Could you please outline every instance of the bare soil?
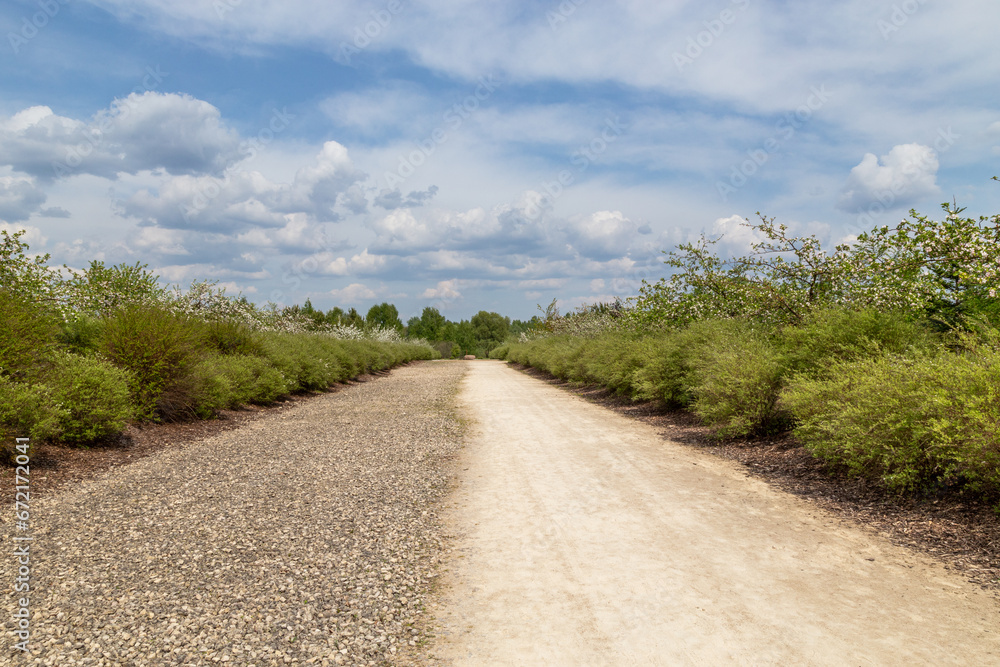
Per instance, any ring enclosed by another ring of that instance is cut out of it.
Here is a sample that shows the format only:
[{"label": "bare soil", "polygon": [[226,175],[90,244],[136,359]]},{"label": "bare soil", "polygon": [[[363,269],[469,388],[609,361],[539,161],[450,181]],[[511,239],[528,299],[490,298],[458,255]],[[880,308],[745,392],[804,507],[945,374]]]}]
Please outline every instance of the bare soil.
[{"label": "bare soil", "polygon": [[[747,466],[710,453],[684,421],[643,423],[517,372],[500,362],[471,362],[457,400],[470,421],[466,446],[457,462],[459,483],[443,516],[454,535],[434,614],[438,629],[429,653],[450,665],[915,665],[1000,665],[1000,598],[944,567],[941,561],[892,543],[844,515],[758,479]],[[695,446],[674,441],[687,436]]]},{"label": "bare soil", "polygon": [[876,531],[894,543],[931,555],[982,588],[1000,591],[1000,513],[993,509],[997,501],[983,498],[957,488],[945,489],[920,497],[897,494],[870,480],[848,475],[846,469],[829,465],[812,455],[787,432],[772,437],[720,440],[690,412],[669,409],[662,401],[631,401],[599,386],[584,386],[560,380],[538,369],[509,364],[522,372],[626,416],[657,428],[665,438],[742,464],[750,474],[778,488],[815,501],[826,509]]}]

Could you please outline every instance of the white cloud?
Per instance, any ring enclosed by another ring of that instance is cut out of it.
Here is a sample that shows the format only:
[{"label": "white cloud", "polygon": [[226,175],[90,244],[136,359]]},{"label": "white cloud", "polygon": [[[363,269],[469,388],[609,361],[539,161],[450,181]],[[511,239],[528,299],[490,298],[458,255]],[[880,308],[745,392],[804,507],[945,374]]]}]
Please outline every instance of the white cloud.
[{"label": "white cloud", "polygon": [[29,249],[43,246],[47,243],[48,239],[38,227],[20,224],[12,224],[0,221],[0,230],[6,231],[9,235],[19,231],[24,231],[25,233],[21,238],[22,242],[29,244]]},{"label": "white cloud", "polygon": [[172,174],[221,173],[225,167],[245,157],[238,134],[223,123],[218,109],[207,102],[185,95],[147,91],[114,100],[110,107],[100,111],[87,121],[58,116],[48,107],[31,107],[0,121],[0,160],[19,171],[47,181],[84,173],[113,178],[121,172],[134,174],[142,170],[162,169]]},{"label": "white cloud", "polygon": [[597,211],[589,215],[576,218],[565,228],[567,242],[583,256],[602,259],[609,259],[626,255],[639,239],[639,226],[630,220],[620,211]]},{"label": "white cloud", "polygon": [[0,221],[15,222],[26,220],[33,214],[38,212],[47,199],[46,194],[36,186],[33,178],[22,176],[0,176]]},{"label": "white cloud", "polygon": [[188,264],[184,265],[173,265],[161,266],[153,269],[154,273],[159,274],[161,278],[173,283],[186,284],[194,280],[237,278],[256,280],[271,278],[271,274],[267,270],[249,271],[241,271],[213,264]]},{"label": "white cloud", "polygon": [[294,233],[288,231],[290,226],[304,229],[311,222],[339,221],[341,215],[335,210],[339,196],[346,194],[365,178],[365,174],[354,167],[346,148],[334,141],[328,141],[321,147],[312,164],[300,168],[291,183],[272,182],[258,171],[234,171],[221,178],[209,175],[181,175],[164,179],[156,189],[141,188],[121,204],[125,214],[163,227],[183,229],[211,229],[221,231],[236,231],[264,228],[285,228],[286,234],[269,234],[262,231],[245,238],[256,245],[273,244],[280,239],[287,245],[303,245],[293,241]]},{"label": "white cloud", "polygon": [[428,288],[421,294],[422,298],[429,299],[436,299],[450,301],[460,299],[462,295],[458,288],[458,280],[447,280],[438,282],[435,288]]},{"label": "white cloud", "polygon": [[838,203],[838,208],[848,212],[860,211],[878,203],[885,209],[913,206],[914,201],[937,192],[936,175],[939,165],[937,153],[930,147],[914,143],[895,146],[880,159],[868,152],[859,164],[852,168]]},{"label": "white cloud", "polygon": [[353,283],[342,289],[334,289],[329,292],[337,301],[348,304],[354,304],[373,299],[377,296],[376,292],[364,285],[359,283]]}]

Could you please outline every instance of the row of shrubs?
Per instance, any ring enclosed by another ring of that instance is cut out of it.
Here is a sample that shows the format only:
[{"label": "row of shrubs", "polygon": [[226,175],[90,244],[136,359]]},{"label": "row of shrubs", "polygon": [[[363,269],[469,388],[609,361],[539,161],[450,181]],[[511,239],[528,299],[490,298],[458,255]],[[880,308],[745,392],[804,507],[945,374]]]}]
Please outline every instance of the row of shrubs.
[{"label": "row of shrubs", "polygon": [[439,355],[427,344],[341,339],[322,334],[255,331],[232,320],[207,321],[148,306],[125,306],[103,317],[80,316],[68,322],[60,321],[41,306],[0,291],[0,433],[4,448],[0,457],[8,460],[15,437],[30,437],[34,444],[47,440],[82,446],[121,433],[130,422],[209,418],[221,410],[247,404],[267,404],[292,393],[321,390],[368,372],[384,370],[413,360],[434,358]]},{"label": "row of shrubs", "polygon": [[816,456],[845,466],[852,472],[879,479],[892,490],[925,491],[956,484],[989,494],[1000,493],[1000,332],[987,328],[976,334],[941,334],[904,314],[828,309],[812,313],[802,325],[770,329],[736,319],[698,321],[682,329],[653,334],[607,331],[594,337],[557,335],[501,346],[492,356],[538,368],[566,380],[604,386],[636,400],[660,399],[673,407],[693,410],[722,437],[745,436],[793,429],[797,439]]}]

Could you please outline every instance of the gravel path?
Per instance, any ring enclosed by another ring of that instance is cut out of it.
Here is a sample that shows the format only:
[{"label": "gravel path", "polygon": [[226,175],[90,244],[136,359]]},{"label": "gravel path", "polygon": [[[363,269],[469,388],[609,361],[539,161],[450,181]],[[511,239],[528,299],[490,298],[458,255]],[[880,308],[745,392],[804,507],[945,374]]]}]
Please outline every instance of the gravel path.
[{"label": "gravel path", "polygon": [[[0,647],[0,664],[87,665],[185,665],[386,664],[422,640],[416,629],[441,550],[441,533],[435,507],[449,486],[449,463],[460,446],[462,428],[452,408],[457,386],[468,365],[462,362],[426,362],[397,369],[388,377],[328,394],[263,417],[246,427],[142,460],[31,505],[31,655],[11,650],[15,597],[11,592],[17,561],[6,546],[0,559],[6,646]],[[13,545],[9,503],[0,532],[4,545]]]}]

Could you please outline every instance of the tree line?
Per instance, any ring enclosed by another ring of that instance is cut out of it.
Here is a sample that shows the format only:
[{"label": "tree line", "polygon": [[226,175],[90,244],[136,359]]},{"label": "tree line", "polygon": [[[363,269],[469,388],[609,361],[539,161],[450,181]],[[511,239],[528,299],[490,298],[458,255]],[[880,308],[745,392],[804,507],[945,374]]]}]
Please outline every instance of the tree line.
[{"label": "tree line", "polygon": [[314,307],[308,298],[302,306],[295,305],[288,308],[290,313],[304,316],[315,323],[316,328],[326,325],[354,326],[359,329],[379,328],[384,329],[394,329],[407,338],[426,340],[441,353],[443,358],[454,358],[469,354],[485,358],[491,350],[501,345],[510,338],[538,328],[542,321],[536,316],[528,320],[513,319],[495,312],[482,310],[468,320],[450,321],[435,307],[424,307],[420,316],[412,316],[404,324],[395,305],[387,302],[372,305],[364,316],[354,307],[347,310],[337,306],[325,312]]}]

